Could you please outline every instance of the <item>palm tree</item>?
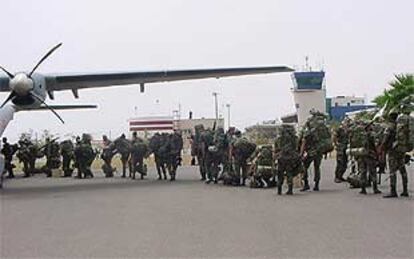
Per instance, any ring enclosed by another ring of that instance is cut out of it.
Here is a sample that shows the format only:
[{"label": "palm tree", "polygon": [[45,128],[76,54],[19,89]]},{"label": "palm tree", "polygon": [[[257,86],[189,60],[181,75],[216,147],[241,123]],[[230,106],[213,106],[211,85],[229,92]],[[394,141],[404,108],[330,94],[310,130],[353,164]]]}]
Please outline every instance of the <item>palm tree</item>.
[{"label": "palm tree", "polygon": [[377,104],[378,107],[384,109],[386,115],[388,112],[401,104],[402,100],[406,100],[414,97],[414,74],[403,74],[395,76],[395,80],[390,83],[391,89],[386,89],[382,95],[376,97],[373,102]]}]

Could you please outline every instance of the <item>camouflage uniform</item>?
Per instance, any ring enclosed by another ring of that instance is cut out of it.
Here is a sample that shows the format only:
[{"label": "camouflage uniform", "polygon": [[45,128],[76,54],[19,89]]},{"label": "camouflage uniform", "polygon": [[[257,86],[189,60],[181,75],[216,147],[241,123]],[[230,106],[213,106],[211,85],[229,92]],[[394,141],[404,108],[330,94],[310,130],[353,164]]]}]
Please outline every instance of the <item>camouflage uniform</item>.
[{"label": "camouflage uniform", "polygon": [[322,159],[324,154],[331,152],[333,148],[332,143],[330,132],[326,125],[326,117],[324,114],[317,111],[311,111],[312,116],[308,119],[305,126],[302,130],[300,134],[300,153],[302,157],[305,170],[303,174],[303,178],[304,186],[300,191],[305,191],[310,189],[309,185],[308,176],[308,170],[312,162],[314,166],[314,191],[319,191],[319,185],[321,174],[320,168]]},{"label": "camouflage uniform", "polygon": [[[350,138],[351,140],[351,151],[355,148],[362,148],[361,154],[351,154],[356,158],[361,181],[361,194],[366,194],[366,186],[369,186],[369,182],[367,176],[368,172],[372,182],[373,190],[374,194],[382,193],[378,190],[377,183],[377,178],[376,165],[377,157],[375,141],[374,136],[371,125],[363,122],[364,121],[358,121],[352,130]],[[360,131],[361,137],[355,141],[353,140],[356,133]]]},{"label": "camouflage uniform", "polygon": [[[117,138],[114,142],[117,152],[121,155],[122,169],[122,176],[120,177],[125,178],[126,176],[126,172],[128,164],[130,160],[131,148],[131,143],[126,137],[123,133],[121,136]],[[129,174],[129,176],[132,177],[132,172],[130,169]]]},{"label": "camouflage uniform", "polygon": [[110,178],[108,177],[113,177],[116,170],[112,165],[112,159],[116,152],[114,151],[115,147],[114,143],[108,139],[108,138],[105,134],[102,139],[103,139],[103,148],[101,156],[101,159],[105,162],[102,166],[103,174],[104,172],[105,177]]},{"label": "camouflage uniform", "polygon": [[149,145],[150,153],[153,153],[157,171],[158,175],[158,180],[162,180],[162,176],[163,174],[165,181],[167,178],[165,166],[165,155],[162,148],[163,144],[163,142],[167,142],[161,134],[157,133],[150,139]]},{"label": "camouflage uniform", "polygon": [[74,158],[74,146],[71,140],[64,140],[60,145],[60,153],[62,157],[62,167],[64,174],[63,176],[66,177],[71,177],[73,172],[73,168],[71,167],[71,163]]},{"label": "camouflage uniform", "polygon": [[14,166],[12,163],[13,156],[17,150],[17,148],[15,145],[11,145],[7,142],[7,138],[3,138],[3,146],[1,150],[1,152],[4,156],[5,167],[4,168],[5,172],[0,172],[3,174],[6,172],[8,172],[8,178],[13,178],[15,177],[13,171]]},{"label": "camouflage uniform", "polygon": [[[386,122],[380,121],[382,122],[374,122],[372,125],[372,130],[373,136],[375,140],[375,144],[378,151],[378,147],[380,147],[384,137],[384,133],[387,126]],[[376,164],[377,170],[378,180],[378,184],[381,184],[381,175],[386,173],[385,172],[386,164],[386,159],[380,159],[379,155],[377,154]]]},{"label": "camouflage uniform", "polygon": [[408,196],[408,177],[407,172],[405,166],[405,152],[400,147],[401,144],[397,142],[397,120],[409,119],[409,115],[404,114],[397,117],[397,113],[392,113],[394,114],[390,114],[390,122],[384,133],[384,137],[382,145],[388,155],[388,162],[390,174],[390,194],[383,197],[388,198],[397,197],[396,184],[397,186],[397,171],[399,171],[402,177],[403,191],[400,196]]},{"label": "camouflage uniform", "polygon": [[144,177],[147,173],[147,168],[145,164],[144,163],[144,159],[147,155],[148,151],[148,147],[144,140],[136,136],[138,135],[134,131],[133,136],[131,143],[132,145],[131,156],[132,174],[132,178],[135,179],[135,175],[137,171],[141,175],[141,179],[144,179]]},{"label": "camouflage uniform", "polygon": [[302,137],[303,145],[305,153],[303,153],[303,159],[304,171],[302,179],[304,183],[304,187],[300,191],[305,191],[310,189],[308,178],[308,169],[313,162],[314,167],[314,190],[319,192],[319,184],[321,172],[320,168],[323,155],[318,149],[316,143],[318,142],[317,135],[313,134],[312,129],[306,129],[303,133]]},{"label": "camouflage uniform", "polygon": [[30,177],[30,176],[33,172],[31,169],[30,164],[31,166],[31,161],[30,159],[32,155],[31,153],[30,146],[33,145],[30,140],[26,139],[24,139],[19,141],[19,147],[18,151],[17,156],[18,157],[20,162],[23,163],[23,167],[24,177]]},{"label": "camouflage uniform", "polygon": [[210,129],[208,129],[203,132],[201,136],[202,144],[202,148],[204,172],[206,173],[207,179],[206,183],[208,184],[209,183],[213,181],[217,184],[218,179],[218,175],[217,175],[219,170],[218,167],[218,149],[215,145],[214,140],[214,131]]},{"label": "camouflage uniform", "polygon": [[293,194],[293,178],[300,173],[304,171],[301,159],[299,153],[297,150],[298,139],[294,127],[290,125],[282,125],[279,133],[275,143],[275,152],[277,161],[278,187],[278,194],[281,195],[285,174],[287,178],[288,190],[286,194],[291,195]]},{"label": "camouflage uniform", "polygon": [[183,142],[182,135],[176,131],[174,133],[169,136],[169,149],[168,160],[167,165],[170,176],[170,180],[173,181],[175,180],[178,166],[181,165],[181,153],[183,146]]},{"label": "camouflage uniform", "polygon": [[273,149],[271,145],[266,146],[261,146],[257,153],[252,157],[254,157],[252,161],[251,175],[250,188],[257,188],[272,187],[276,186],[275,175],[275,170],[273,156]]},{"label": "camouflage uniform", "polygon": [[198,162],[201,179],[202,181],[206,180],[206,174],[203,159],[202,143],[201,136],[204,131],[204,126],[200,124],[195,126],[195,133],[192,137],[192,144],[191,146],[192,156],[196,157]]},{"label": "camouflage uniform", "polygon": [[52,175],[52,170],[55,169],[59,168],[61,164],[60,155],[60,148],[58,143],[54,140],[46,139],[46,143],[44,147],[44,153],[46,157],[46,164],[43,168],[44,173],[48,176],[46,177],[51,177]]},{"label": "camouflage uniform", "polygon": [[241,185],[245,185],[245,184],[248,174],[247,169],[248,171],[248,166],[247,161],[249,157],[253,154],[256,148],[256,145],[245,138],[240,136],[242,135],[238,133],[236,136],[236,138],[233,142],[232,147],[232,155],[234,159],[235,169],[236,181],[240,186],[240,178],[242,181]]},{"label": "camouflage uniform", "polygon": [[95,158],[95,153],[92,147],[91,142],[91,138],[88,134],[83,134],[82,139],[77,144],[74,151],[75,155],[76,165],[78,169],[78,174],[77,178],[89,178],[87,177],[93,178],[94,176],[91,170],[91,166]]},{"label": "camouflage uniform", "polygon": [[347,130],[346,126],[342,124],[336,129],[335,134],[336,159],[337,163],[336,165],[335,176],[335,182],[340,183],[338,182],[346,181],[343,176],[347,169],[348,161],[348,157],[346,153],[347,147],[348,147],[349,139]]}]

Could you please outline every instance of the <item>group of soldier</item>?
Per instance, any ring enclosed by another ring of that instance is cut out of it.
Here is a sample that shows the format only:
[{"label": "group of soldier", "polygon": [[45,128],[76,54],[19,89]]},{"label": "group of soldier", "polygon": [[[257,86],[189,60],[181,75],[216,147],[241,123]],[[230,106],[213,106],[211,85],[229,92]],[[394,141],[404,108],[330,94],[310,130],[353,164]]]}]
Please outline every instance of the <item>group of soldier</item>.
[{"label": "group of soldier", "polygon": [[[397,191],[397,171],[401,173],[403,192],[399,195],[409,197],[408,186],[408,178],[406,166],[412,159],[408,153],[414,149],[414,124],[413,119],[410,115],[412,108],[412,103],[402,103],[398,108],[391,110],[386,118],[380,117],[368,118],[345,119],[336,130],[334,136],[336,147],[337,161],[337,165],[335,173],[335,182],[339,182],[348,181],[354,187],[361,189],[360,194],[367,194],[366,188],[371,185],[374,194],[381,194],[377,184],[381,182],[381,175],[385,173],[385,168],[389,168],[390,193],[384,196],[384,198],[391,198],[398,197]],[[344,179],[344,174],[348,166],[349,160],[351,160],[351,172],[347,179]]]},{"label": "group of soldier", "polygon": [[[46,138],[44,144],[40,145],[24,136],[18,143],[13,145],[7,142],[7,138],[3,138],[3,143],[1,151],[5,159],[5,172],[8,178],[14,178],[14,170],[13,158],[15,154],[23,166],[24,177],[29,177],[37,173],[45,173],[47,177],[51,177],[54,169],[62,169],[62,177],[71,177],[76,170],[76,178],[94,178],[91,167],[99,153],[103,163],[102,170],[106,177],[113,177],[116,170],[112,165],[113,157],[119,153],[122,163],[122,177],[126,177],[127,166],[129,169],[129,176],[134,179],[138,172],[142,180],[147,173],[147,167],[144,163],[144,159],[153,153],[158,173],[159,179],[167,179],[167,171],[171,181],[175,180],[178,166],[181,164],[181,152],[183,145],[181,134],[177,132],[170,134],[156,134],[147,141],[138,137],[135,131],[130,140],[123,134],[113,141],[109,140],[107,136],[102,136],[102,148],[101,153],[96,149],[92,146],[92,137],[88,134],[83,134],[82,137],[76,137],[75,144],[70,138],[59,143],[56,139]],[[45,163],[41,168],[36,168],[36,160],[43,158],[47,159]]]},{"label": "group of soldier", "polygon": [[[313,163],[313,191],[319,191],[321,175],[321,162],[331,151],[336,150],[337,162],[335,173],[335,183],[347,182],[354,188],[361,188],[360,194],[367,194],[367,188],[371,186],[374,194],[379,194],[378,184],[388,164],[390,176],[390,193],[383,197],[388,198],[398,197],[396,184],[397,180],[397,171],[401,173],[403,192],[399,195],[409,197],[406,165],[410,160],[409,152],[413,150],[414,144],[414,127],[413,118],[410,114],[412,104],[404,103],[396,109],[392,109],[385,117],[371,115],[371,119],[347,118],[334,130],[333,135],[327,124],[327,115],[317,111],[311,111],[311,116],[297,133],[294,126],[285,123],[279,128],[277,136],[272,144],[256,147],[255,143],[242,136],[239,130],[231,127],[226,133],[222,128],[214,129],[206,129],[201,125],[195,126],[195,133],[192,138],[192,155],[197,158],[200,168],[201,179],[208,184],[212,182],[217,183],[221,181],[226,185],[241,186],[245,185],[248,178],[250,187],[254,188],[277,187],[277,192],[281,196],[284,181],[287,180],[287,195],[293,195],[293,179],[299,175],[302,182],[301,191],[308,191],[311,187],[309,181],[309,168]],[[346,180],[344,175],[350,165],[351,171]]]},{"label": "group of soldier", "polygon": [[[390,193],[384,197],[399,197],[396,190],[397,170],[401,173],[403,189],[401,196],[409,196],[406,165],[410,160],[409,152],[414,148],[413,117],[409,116],[412,108],[408,103],[390,111],[386,119],[372,118],[365,120],[361,118],[345,119],[333,132],[333,137],[327,123],[327,115],[317,111],[311,111],[311,115],[298,133],[293,125],[284,124],[279,128],[277,136],[271,144],[258,146],[244,136],[235,128],[231,128],[226,132],[221,128],[206,128],[202,125],[195,126],[191,142],[192,164],[198,162],[201,178],[206,184],[222,182],[224,185],[243,186],[247,183],[253,188],[264,188],[277,187],[277,193],[281,196],[284,181],[287,180],[287,195],[293,195],[293,178],[301,175],[302,187],[300,191],[307,191],[311,189],[309,178],[309,168],[313,163],[313,191],[320,191],[321,165],[323,157],[335,149],[337,161],[335,176],[335,183],[348,182],[353,187],[361,189],[360,194],[367,194],[367,187],[372,186],[373,194],[379,194],[378,183],[388,164],[390,176]],[[77,178],[93,177],[91,166],[99,152],[92,147],[90,135],[84,133],[81,137],[77,137],[75,143],[68,139],[58,144],[57,139],[47,138],[44,145],[40,147],[27,138],[23,138],[15,145],[10,145],[4,137],[1,151],[5,158],[5,170],[10,178],[14,177],[12,160],[15,153],[23,165],[24,176],[28,177],[37,172],[44,172],[49,178],[53,170],[62,167],[63,177],[71,177],[74,171],[77,170]],[[122,165],[122,177],[126,177],[127,166],[129,169],[129,176],[134,179],[137,172],[142,180],[147,174],[147,167],[143,161],[153,153],[159,180],[167,180],[167,172],[172,182],[176,179],[177,170],[182,160],[183,137],[178,130],[171,133],[157,133],[147,140],[139,137],[135,131],[129,140],[124,134],[112,141],[105,134],[102,139],[103,145],[100,157],[103,161],[102,170],[106,177],[113,177],[116,170],[112,165],[113,156],[120,154]],[[46,163],[41,169],[36,169],[36,159],[46,156]],[[352,171],[345,180],[344,175],[350,163]]]},{"label": "group of soldier", "polygon": [[[23,165],[23,169],[24,177],[29,177],[37,173],[44,173],[47,177],[51,177],[53,170],[62,167],[63,177],[71,177],[75,168],[77,169],[77,178],[83,178],[94,177],[90,167],[96,156],[96,152],[92,147],[90,134],[83,134],[82,137],[76,137],[75,144],[70,140],[66,140],[61,143],[57,142],[57,138],[53,139],[46,137],[44,145],[40,145],[36,142],[29,139],[31,138],[23,138],[16,144],[12,145],[8,143],[7,138],[3,138],[3,145],[1,151],[5,160],[5,173],[8,173],[7,178],[15,178],[13,170],[15,166],[13,163],[13,156],[16,155],[19,160]],[[41,168],[36,168],[36,160],[43,158],[45,156],[46,162]]]},{"label": "group of soldier", "polygon": [[283,183],[286,177],[288,189],[286,194],[293,195],[293,178],[302,173],[303,187],[300,191],[306,191],[310,189],[307,170],[313,162],[315,170],[313,191],[319,191],[320,173],[320,167],[323,155],[333,149],[329,129],[326,125],[326,115],[314,111],[311,117],[298,135],[295,126],[288,124],[282,125],[273,144],[259,146],[242,136],[241,132],[231,127],[226,133],[222,128],[214,129],[205,129],[202,125],[196,126],[192,144],[192,154],[197,158],[200,168],[201,180],[205,180],[207,184],[212,182],[217,183],[222,181],[226,185],[245,186],[248,178],[250,187],[254,188],[277,187],[278,195],[282,194]]}]

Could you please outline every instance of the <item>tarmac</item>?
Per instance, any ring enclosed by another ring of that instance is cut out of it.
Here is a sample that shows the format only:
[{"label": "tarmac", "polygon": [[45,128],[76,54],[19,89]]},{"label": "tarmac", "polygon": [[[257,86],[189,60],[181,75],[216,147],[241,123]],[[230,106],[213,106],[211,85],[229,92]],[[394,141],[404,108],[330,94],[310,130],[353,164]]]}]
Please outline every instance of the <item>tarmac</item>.
[{"label": "tarmac", "polygon": [[[146,258],[172,257],[187,258],[203,257],[208,258],[409,258],[414,258],[414,218],[413,167],[408,168],[411,193],[409,198],[383,199],[381,195],[373,195],[369,188],[368,195],[361,195],[357,189],[350,189],[345,183],[337,184],[333,182],[334,160],[323,161],[321,191],[301,193],[296,188],[293,196],[278,196],[275,189],[252,189],[245,187],[229,187],[211,184],[207,185],[200,181],[197,167],[180,167],[177,182],[157,181],[155,171],[151,167],[147,180],[133,180],[116,177],[108,180],[98,171],[95,178],[85,180],[57,178],[46,178],[42,175],[26,179],[7,180],[0,194],[0,258],[48,257],[83,258],[117,258],[121,257]],[[388,192],[388,182],[384,182],[380,188],[384,192]],[[401,177],[397,181],[401,188]]]}]

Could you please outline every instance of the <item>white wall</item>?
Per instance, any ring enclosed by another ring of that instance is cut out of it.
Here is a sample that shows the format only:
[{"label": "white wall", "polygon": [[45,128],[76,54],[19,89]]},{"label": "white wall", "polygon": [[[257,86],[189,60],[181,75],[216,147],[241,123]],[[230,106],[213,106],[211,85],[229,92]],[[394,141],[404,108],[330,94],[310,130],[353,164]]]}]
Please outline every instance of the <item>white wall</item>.
[{"label": "white wall", "polygon": [[293,91],[293,94],[298,116],[298,126],[301,127],[306,121],[310,116],[309,110],[314,109],[326,113],[326,94],[325,90],[321,90],[305,91],[295,90],[297,91]]}]

